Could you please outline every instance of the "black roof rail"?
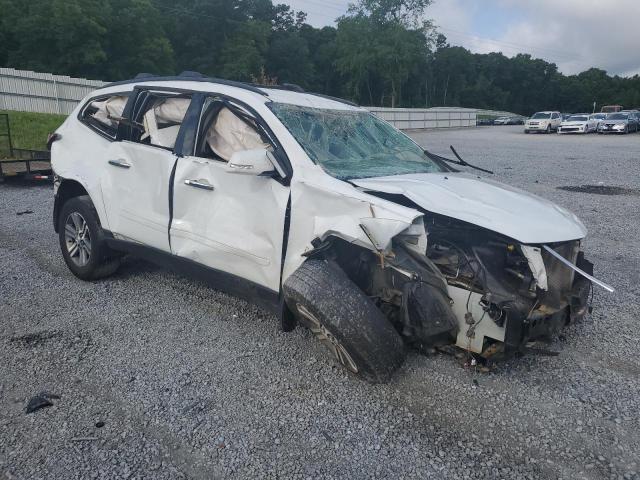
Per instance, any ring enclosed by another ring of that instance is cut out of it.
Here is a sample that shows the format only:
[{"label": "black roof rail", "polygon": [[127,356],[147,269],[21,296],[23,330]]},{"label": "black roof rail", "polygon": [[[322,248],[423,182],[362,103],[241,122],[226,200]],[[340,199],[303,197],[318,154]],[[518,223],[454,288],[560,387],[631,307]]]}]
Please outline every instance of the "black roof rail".
[{"label": "black roof rail", "polygon": [[290,91],[294,91],[300,93],[305,93],[305,90],[301,86],[294,84],[287,83],[281,84],[271,85],[252,83],[246,83],[251,86],[263,89],[285,90]]},{"label": "black roof rail", "polygon": [[243,89],[268,97],[268,94],[256,86],[246,83],[223,79],[207,77],[197,72],[182,72],[187,75],[173,76],[157,76],[149,74],[140,74],[132,79],[114,82],[105,85],[100,88],[105,88],[136,83],[143,81],[188,81],[208,83],[214,83]]},{"label": "black roof rail", "polygon": [[179,77],[199,78],[203,78],[206,76],[202,74],[202,73],[194,71],[184,71],[179,74]]},{"label": "black roof rail", "polygon": [[344,99],[324,94],[311,92],[306,92],[307,94],[335,101],[341,103],[356,107],[359,107],[360,105],[354,102]]},{"label": "black roof rail", "polygon": [[293,91],[301,93],[305,93],[305,90],[300,86],[296,84],[288,83],[283,83],[282,86],[284,88]]}]

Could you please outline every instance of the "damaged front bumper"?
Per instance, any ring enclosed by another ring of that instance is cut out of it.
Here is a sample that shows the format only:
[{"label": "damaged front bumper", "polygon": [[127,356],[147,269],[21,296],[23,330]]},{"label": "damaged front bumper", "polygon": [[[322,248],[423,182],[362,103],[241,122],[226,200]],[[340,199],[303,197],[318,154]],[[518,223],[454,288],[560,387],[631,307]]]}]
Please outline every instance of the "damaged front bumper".
[{"label": "damaged front bumper", "polygon": [[[482,276],[484,281],[463,286],[459,270],[453,277],[446,268],[441,268],[446,290],[444,296],[438,287],[437,276],[432,267],[438,265],[427,258],[424,263],[414,259],[407,263],[406,254],[398,255],[392,264],[399,259],[402,270],[416,272],[414,278],[403,283],[396,277],[386,283],[402,284],[402,315],[396,321],[402,324],[401,334],[411,343],[420,347],[436,347],[451,344],[485,357],[507,356],[524,351],[529,342],[552,337],[564,327],[583,318],[589,311],[589,295],[593,286],[592,279],[612,292],[611,287],[593,278],[593,264],[585,259],[578,240],[540,248],[532,247],[541,261],[536,262],[534,253],[526,257],[527,246],[509,247],[512,255],[517,255],[516,249],[523,253],[521,263],[531,268],[531,275],[527,276],[514,271],[514,265],[499,267],[509,272],[503,284],[492,292],[490,287],[496,284],[496,268],[488,268]],[[487,257],[477,256],[479,266],[486,267]],[[511,277],[521,280],[521,285],[514,284]]]}]

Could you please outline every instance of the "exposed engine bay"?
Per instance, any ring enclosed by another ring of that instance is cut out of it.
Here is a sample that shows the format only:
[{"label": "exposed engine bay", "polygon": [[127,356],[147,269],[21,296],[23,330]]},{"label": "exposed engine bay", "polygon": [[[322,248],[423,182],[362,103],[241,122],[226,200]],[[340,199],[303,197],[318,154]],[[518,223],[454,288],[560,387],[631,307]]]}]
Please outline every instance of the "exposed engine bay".
[{"label": "exposed engine bay", "polygon": [[[563,327],[585,316],[589,309],[589,297],[592,287],[591,281],[568,266],[539,245],[525,245],[496,232],[453,218],[428,212],[401,196],[374,192],[376,196],[419,209],[424,213],[422,220],[427,236],[426,246],[414,228],[395,236],[390,248],[376,252],[360,248],[335,237],[316,243],[309,256],[321,255],[338,263],[347,274],[378,306],[410,345],[422,349],[454,345],[487,358],[499,358],[523,351],[529,341],[553,336]],[[545,245],[590,276],[593,272],[593,265],[585,259],[578,239]]]}]

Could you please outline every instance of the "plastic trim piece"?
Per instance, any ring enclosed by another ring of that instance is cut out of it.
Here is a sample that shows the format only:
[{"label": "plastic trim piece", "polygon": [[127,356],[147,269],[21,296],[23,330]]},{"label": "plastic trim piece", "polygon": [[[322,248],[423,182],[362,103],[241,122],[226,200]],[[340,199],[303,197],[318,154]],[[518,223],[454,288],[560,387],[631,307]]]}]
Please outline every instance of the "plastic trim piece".
[{"label": "plastic trim piece", "polygon": [[549,253],[568,267],[572,269],[592,282],[598,285],[608,291],[612,293],[616,290],[609,285],[597,279],[591,275],[582,270],[563,257],[547,245],[543,245],[543,248]]}]

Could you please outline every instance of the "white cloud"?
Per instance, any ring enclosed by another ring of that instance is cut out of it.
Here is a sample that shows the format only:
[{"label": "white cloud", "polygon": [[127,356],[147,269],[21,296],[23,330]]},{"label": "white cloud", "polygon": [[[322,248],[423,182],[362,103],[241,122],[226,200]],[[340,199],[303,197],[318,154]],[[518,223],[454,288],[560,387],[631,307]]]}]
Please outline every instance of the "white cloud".
[{"label": "white cloud", "polygon": [[556,63],[563,73],[574,74],[592,67],[602,68],[613,74],[632,75],[640,72],[640,0],[538,0],[526,3],[519,0],[494,0],[494,6],[517,12],[518,19],[504,26],[504,33],[495,39],[462,37],[460,43],[476,52],[500,51],[510,56],[520,53],[526,53]]},{"label": "white cloud", "polygon": [[[578,73],[592,67],[602,68],[613,74],[627,75],[640,74],[640,0],[537,0],[533,1],[513,0],[436,0],[427,11],[427,17],[432,18],[453,45],[460,45],[478,53],[500,51],[509,56],[524,53],[556,63],[562,72],[568,74]],[[292,8],[308,12],[308,22],[315,26],[332,25],[335,19],[346,12],[350,0],[277,0],[287,2]],[[486,29],[477,24],[476,18],[484,9],[501,10],[506,14],[497,16],[492,29]],[[477,31],[493,30],[498,32],[495,37],[489,38]]]},{"label": "white cloud", "polygon": [[473,14],[478,7],[477,2],[471,3],[465,0],[437,0],[426,10],[426,16],[432,19],[436,25],[441,27],[445,26],[450,33],[445,35],[455,36],[455,32],[468,32],[471,28]]}]

